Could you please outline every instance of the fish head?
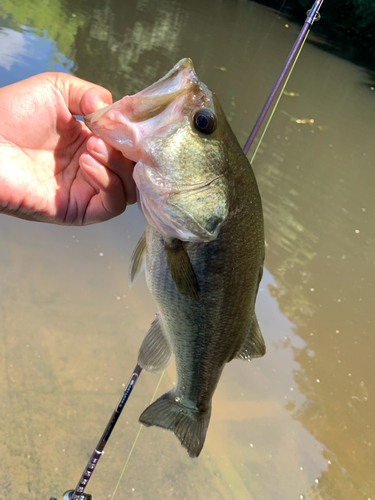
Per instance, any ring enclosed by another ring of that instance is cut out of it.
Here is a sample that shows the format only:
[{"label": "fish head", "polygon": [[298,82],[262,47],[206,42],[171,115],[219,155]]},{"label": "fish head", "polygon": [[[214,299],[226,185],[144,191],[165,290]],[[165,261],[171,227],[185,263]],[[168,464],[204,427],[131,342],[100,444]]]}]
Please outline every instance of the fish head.
[{"label": "fish head", "polygon": [[138,203],[148,223],[166,237],[178,238],[183,241],[210,241],[215,239],[228,214],[230,196],[227,177],[228,165],[228,142],[233,142],[233,136],[217,97],[197,78],[191,59],[182,59],[161,79],[135,95],[128,96],[85,117],[85,122],[90,130],[136,163],[133,175],[138,191]]}]

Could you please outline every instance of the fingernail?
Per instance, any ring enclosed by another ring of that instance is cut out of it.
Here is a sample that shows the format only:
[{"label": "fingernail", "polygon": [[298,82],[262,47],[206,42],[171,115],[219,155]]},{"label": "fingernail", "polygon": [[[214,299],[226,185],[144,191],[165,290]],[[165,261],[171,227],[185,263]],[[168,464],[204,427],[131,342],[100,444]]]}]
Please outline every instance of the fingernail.
[{"label": "fingernail", "polygon": [[96,105],[97,110],[98,110],[110,105],[110,103],[100,100],[97,101],[97,107]]},{"label": "fingernail", "polygon": [[97,153],[97,154],[104,155],[107,153],[107,148],[103,140],[99,138],[98,138],[96,143],[94,147],[93,146],[93,151]]}]

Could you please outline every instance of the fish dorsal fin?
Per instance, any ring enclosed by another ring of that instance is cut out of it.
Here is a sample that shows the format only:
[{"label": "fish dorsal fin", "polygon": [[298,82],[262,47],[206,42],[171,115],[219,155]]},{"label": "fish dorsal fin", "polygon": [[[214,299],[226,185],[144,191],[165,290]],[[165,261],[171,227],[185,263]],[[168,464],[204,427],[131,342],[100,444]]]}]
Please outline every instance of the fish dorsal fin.
[{"label": "fish dorsal fin", "polygon": [[145,233],[143,233],[136,246],[134,250],[130,260],[129,271],[129,287],[132,287],[143,268],[145,255],[146,251],[146,240]]},{"label": "fish dorsal fin", "polygon": [[166,368],[170,362],[172,355],[172,351],[168,340],[163,330],[162,321],[159,313],[158,313],[143,341],[138,356],[138,364],[144,369],[151,372],[157,372]]},{"label": "fish dorsal fin", "polygon": [[181,241],[175,238],[166,238],[164,243],[167,263],[173,280],[179,292],[193,300],[199,300],[200,294],[199,284],[188,254]]},{"label": "fish dorsal fin", "polygon": [[261,332],[259,326],[255,313],[254,312],[251,322],[250,326],[244,341],[241,347],[237,353],[234,358],[239,359],[250,361],[254,358],[261,357],[265,354],[266,348],[264,340]]}]

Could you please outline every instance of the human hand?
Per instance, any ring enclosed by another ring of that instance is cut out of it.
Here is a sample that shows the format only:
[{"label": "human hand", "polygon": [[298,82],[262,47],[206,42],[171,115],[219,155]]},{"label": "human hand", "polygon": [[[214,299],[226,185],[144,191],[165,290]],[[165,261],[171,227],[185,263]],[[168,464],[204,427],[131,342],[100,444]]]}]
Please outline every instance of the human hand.
[{"label": "human hand", "polygon": [[64,73],[44,73],[0,89],[0,212],[30,220],[60,224],[83,225],[104,221],[122,213],[127,205],[136,202],[136,188],[132,176],[134,163],[92,134],[83,122],[76,120],[73,115],[86,115],[112,102],[111,94],[106,89]]}]

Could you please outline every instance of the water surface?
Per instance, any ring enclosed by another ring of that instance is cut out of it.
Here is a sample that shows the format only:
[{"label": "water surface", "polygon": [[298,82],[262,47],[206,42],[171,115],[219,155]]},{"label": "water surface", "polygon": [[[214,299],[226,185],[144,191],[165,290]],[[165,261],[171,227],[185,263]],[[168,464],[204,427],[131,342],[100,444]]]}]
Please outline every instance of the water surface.
[{"label": "water surface", "polygon": [[[143,429],[115,497],[154,500],[160,498],[189,499],[273,500],[278,499],[375,500],[374,457],[374,333],[374,169],[375,145],[374,92],[366,70],[318,48],[319,44],[307,44],[291,78],[283,98],[253,164],[263,201],[267,243],[266,268],[257,303],[257,313],[267,345],[267,356],[249,363],[234,361],[227,365],[214,398],[212,418],[205,446],[199,459],[191,461],[172,433],[155,428]],[[0,500],[59,497],[66,490],[74,487],[136,362],[138,348],[157,310],[142,277],[131,291],[127,287],[129,257],[143,230],[142,217],[135,206],[113,221],[86,228],[58,227],[0,217],[0,419]],[[300,30],[274,11],[252,2],[227,0],[200,2],[157,1],[46,1],[43,9],[21,0],[0,3],[0,85],[6,85],[45,70],[66,71],[108,87],[116,98],[140,90],[165,74],[181,57],[192,57],[199,77],[216,92],[239,140],[243,145]],[[149,403],[159,377],[145,372],[115,430],[88,488],[94,499],[111,497],[137,432],[139,415]],[[173,386],[174,366],[169,367],[160,385],[160,394]]]}]

